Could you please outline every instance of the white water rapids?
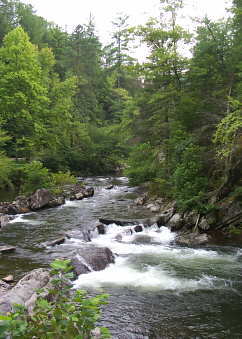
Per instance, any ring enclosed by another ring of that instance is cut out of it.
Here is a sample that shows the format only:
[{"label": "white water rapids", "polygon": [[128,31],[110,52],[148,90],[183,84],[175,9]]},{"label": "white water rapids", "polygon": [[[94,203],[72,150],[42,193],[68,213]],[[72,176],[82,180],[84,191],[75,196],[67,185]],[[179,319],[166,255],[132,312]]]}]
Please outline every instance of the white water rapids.
[{"label": "white water rapids", "polygon": [[[233,263],[236,259],[233,255],[220,254],[213,250],[174,247],[170,244],[174,241],[176,235],[166,227],[159,228],[155,225],[148,228],[143,228],[143,232],[130,234],[131,226],[120,226],[113,224],[107,226],[107,233],[96,238],[91,242],[99,246],[104,246],[109,248],[117,255],[115,264],[112,264],[104,270],[98,272],[94,271],[88,274],[79,276],[78,280],[74,284],[75,288],[98,288],[112,286],[122,286],[131,287],[148,290],[163,290],[192,291],[198,289],[226,288],[231,282],[214,276],[203,274],[194,279],[185,278],[176,274],[175,267],[180,265],[188,268],[195,269],[197,265],[203,265],[215,266],[220,263],[227,264]],[[71,240],[75,243],[75,238]]]}]

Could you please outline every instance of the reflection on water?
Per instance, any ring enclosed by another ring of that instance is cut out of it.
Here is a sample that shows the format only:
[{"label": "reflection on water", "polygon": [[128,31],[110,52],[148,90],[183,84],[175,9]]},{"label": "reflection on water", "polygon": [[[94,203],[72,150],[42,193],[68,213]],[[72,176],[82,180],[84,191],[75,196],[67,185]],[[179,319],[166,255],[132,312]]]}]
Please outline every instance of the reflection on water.
[{"label": "reflection on water", "polygon": [[[87,288],[90,294],[105,292],[110,293],[109,304],[104,308],[101,324],[110,328],[114,338],[127,339],[136,338],[242,338],[242,286],[241,279],[242,249],[231,246],[214,246],[202,248],[179,247],[174,244],[175,235],[165,227],[158,228],[155,224],[139,233],[131,233],[132,226],[119,226],[114,223],[107,227],[107,233],[91,240],[97,246],[108,246],[116,255],[116,262],[103,271],[82,275],[74,283],[75,288]],[[14,273],[19,277],[32,268],[48,265],[53,258],[71,256],[82,243],[78,236],[78,231],[92,227],[99,217],[123,219],[138,219],[150,216],[150,212],[134,205],[132,200],[137,192],[129,186],[126,178],[116,178],[113,182],[115,188],[109,191],[104,189],[113,180],[101,177],[84,179],[87,184],[95,186],[95,197],[79,201],[68,201],[65,205],[58,208],[19,216],[1,232],[0,244],[4,243],[17,246],[17,252],[0,257],[0,275]],[[64,244],[48,249],[43,245],[46,241],[54,239],[68,231],[72,237]]]}]

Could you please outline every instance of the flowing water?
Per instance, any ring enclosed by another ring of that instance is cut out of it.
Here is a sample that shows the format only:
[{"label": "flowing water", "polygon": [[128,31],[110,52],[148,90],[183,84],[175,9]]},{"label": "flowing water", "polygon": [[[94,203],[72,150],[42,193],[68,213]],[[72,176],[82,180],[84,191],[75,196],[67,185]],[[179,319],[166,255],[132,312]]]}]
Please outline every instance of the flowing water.
[{"label": "flowing water", "polygon": [[[119,226],[114,223],[107,227],[107,234],[98,236],[91,241],[97,246],[107,246],[117,255],[116,262],[102,271],[82,275],[74,282],[74,288],[86,288],[91,295],[97,293],[110,293],[109,304],[104,307],[101,325],[109,327],[114,338],[126,339],[151,338],[242,338],[242,249],[237,246],[214,246],[199,248],[180,247],[174,244],[175,234],[170,232],[165,226],[159,229],[156,225],[143,229],[142,233],[130,234],[130,226]],[[0,275],[5,275],[13,272],[18,278],[33,268],[47,266],[55,257],[67,257],[75,253],[76,249],[82,245],[82,240],[78,239],[79,230],[91,228],[99,217],[117,219],[138,219],[151,216],[149,212],[134,205],[133,200],[137,193],[135,189],[129,187],[126,178],[113,178],[114,190],[104,190],[111,181],[111,178],[87,178],[87,183],[95,187],[95,197],[79,201],[69,201],[62,207],[19,216],[0,233],[0,244],[17,245],[17,250],[14,254],[2,255],[0,265]],[[71,231],[72,237],[65,244],[49,248],[45,246],[45,242],[56,238],[67,231]]]}]

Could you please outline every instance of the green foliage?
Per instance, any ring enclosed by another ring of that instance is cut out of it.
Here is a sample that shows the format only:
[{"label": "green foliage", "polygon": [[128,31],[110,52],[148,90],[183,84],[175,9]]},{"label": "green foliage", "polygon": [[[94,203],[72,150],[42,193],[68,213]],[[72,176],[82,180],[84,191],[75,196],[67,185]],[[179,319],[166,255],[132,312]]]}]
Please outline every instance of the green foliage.
[{"label": "green foliage", "polygon": [[69,184],[76,184],[78,179],[69,172],[71,171],[65,172],[58,171],[60,172],[51,174],[51,185],[55,186],[53,187],[58,187]]},{"label": "green foliage", "polygon": [[0,188],[4,188],[7,186],[12,187],[12,185],[11,176],[14,168],[12,160],[5,156],[3,152],[0,152]]},{"label": "green foliage", "polygon": [[[53,277],[51,281],[52,289],[48,291],[49,299],[39,297],[36,303],[34,310],[33,315],[29,315],[23,306],[16,306],[15,312],[7,316],[0,316],[0,338],[4,338],[8,336],[15,338],[63,339],[67,338],[80,339],[87,339],[92,338],[91,331],[95,329],[97,320],[100,318],[100,309],[101,305],[106,304],[107,295],[99,295],[91,298],[87,297],[87,293],[81,290],[71,291],[70,279],[74,276],[70,272],[71,268],[69,260],[55,260],[51,265],[51,274]],[[105,328],[101,328],[101,339],[110,338],[109,331]]]},{"label": "green foliage", "polygon": [[192,209],[196,209],[200,212],[202,212],[205,194],[207,187],[208,181],[207,177],[203,173],[203,165],[201,159],[201,150],[199,146],[193,144],[189,144],[182,152],[180,156],[180,161],[177,165],[175,170],[172,176],[172,181],[174,185],[173,191],[174,197],[177,201],[179,207],[183,210]]},{"label": "green foliage", "polygon": [[25,193],[31,193],[37,189],[42,188],[48,188],[50,185],[50,177],[49,170],[43,166],[43,164],[39,161],[33,161],[30,163],[25,164],[22,168],[23,180],[22,178],[23,182],[21,186],[21,191]]},{"label": "green foliage", "polygon": [[220,146],[217,152],[218,156],[222,158],[228,158],[232,153],[235,149],[237,147],[242,149],[242,142],[241,138],[242,134],[241,132],[242,128],[242,116],[241,103],[236,100],[230,99],[230,102],[234,109],[234,110],[223,118],[218,125],[214,137],[214,142]]},{"label": "green foliage", "polygon": [[128,161],[128,166],[124,173],[129,177],[131,185],[137,185],[145,182],[152,181],[156,176],[157,168],[155,163],[156,157],[153,149],[151,145],[147,143],[143,143],[138,145],[134,147],[130,154]]}]

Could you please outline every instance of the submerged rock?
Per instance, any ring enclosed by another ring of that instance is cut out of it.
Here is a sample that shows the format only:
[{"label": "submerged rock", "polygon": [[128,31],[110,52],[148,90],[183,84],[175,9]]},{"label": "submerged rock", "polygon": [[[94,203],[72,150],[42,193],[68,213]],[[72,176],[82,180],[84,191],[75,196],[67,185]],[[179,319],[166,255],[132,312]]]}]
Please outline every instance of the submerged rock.
[{"label": "submerged rock", "polygon": [[106,232],[105,226],[102,224],[98,224],[96,227],[98,231],[98,234],[104,235]]},{"label": "submerged rock", "polygon": [[210,239],[208,235],[209,234],[188,233],[186,234],[181,234],[176,237],[175,241],[177,244],[191,246],[204,245],[208,243]]},{"label": "submerged rock", "polygon": [[142,232],[143,230],[143,226],[142,225],[138,225],[133,228],[136,233]]},{"label": "submerged rock", "polygon": [[63,244],[64,243],[66,239],[65,236],[63,236],[59,238],[52,241],[47,242],[45,245],[48,246],[53,247],[57,245]]}]

